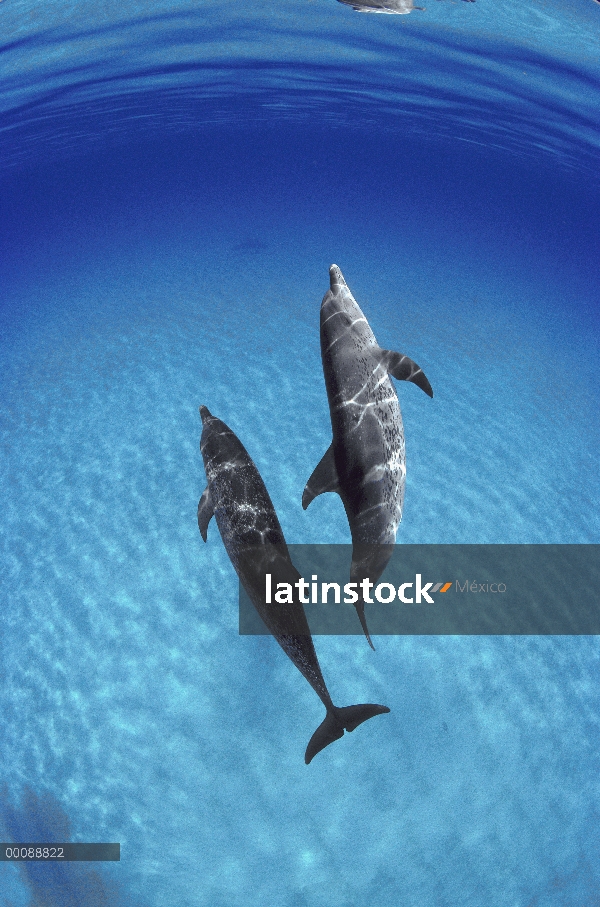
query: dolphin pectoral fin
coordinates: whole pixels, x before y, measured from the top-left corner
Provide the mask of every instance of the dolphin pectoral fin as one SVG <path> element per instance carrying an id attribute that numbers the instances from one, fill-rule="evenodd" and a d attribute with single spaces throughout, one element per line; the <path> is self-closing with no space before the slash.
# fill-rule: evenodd
<path id="1" fill-rule="evenodd" d="M 310 477 L 304 490 L 302 498 L 302 506 L 305 511 L 312 500 L 321 494 L 328 492 L 339 492 L 339 481 L 336 469 L 332 444 L 330 446 Z"/>
<path id="2" fill-rule="evenodd" d="M 305 763 L 309 764 L 317 753 L 336 740 L 344 736 L 344 730 L 351 732 L 363 722 L 379 714 L 389 713 L 390 709 L 386 706 L 375 704 L 360 704 L 335 709 L 335 711 L 329 710 L 324 720 L 311 737 L 305 755 Z"/>
<path id="3" fill-rule="evenodd" d="M 204 542 L 207 542 L 207 531 L 209 523 L 214 514 L 213 504 L 210 495 L 208 485 L 199 500 L 197 516 L 199 529 Z"/>
<path id="4" fill-rule="evenodd" d="M 361 625 L 367 640 L 373 651 L 375 648 L 371 640 L 371 639 L 366 622 L 364 607 L 364 602 L 356 602 L 355 606 Z"/>
<path id="5" fill-rule="evenodd" d="M 412 360 L 408 357 L 399 353 L 388 350 L 381 350 L 381 362 L 386 368 L 389 374 L 398 380 L 405 380 L 415 384 L 423 390 L 428 396 L 433 397 L 433 392 L 430 384 L 427 378 L 419 366 Z"/>

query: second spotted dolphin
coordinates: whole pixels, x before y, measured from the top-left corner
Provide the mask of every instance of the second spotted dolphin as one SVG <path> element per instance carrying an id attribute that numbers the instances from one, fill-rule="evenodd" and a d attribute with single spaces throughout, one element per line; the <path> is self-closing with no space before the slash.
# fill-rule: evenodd
<path id="1" fill-rule="evenodd" d="M 353 544 L 351 580 L 360 584 L 365 579 L 375 583 L 390 559 L 402 513 L 406 474 L 404 433 L 399 401 L 389 376 L 414 383 L 432 398 L 433 394 L 429 381 L 419 366 L 406 356 L 380 347 L 363 313 L 351 293 L 339 267 L 334 264 L 329 268 L 330 288 L 323 299 L 320 312 L 320 336 L 322 361 L 332 426 L 332 443 L 312 474 L 303 492 L 302 505 L 305 510 L 314 498 L 325 492 L 337 492 L 341 497 L 348 518 Z M 367 640 L 373 649 L 365 618 L 363 596 L 355 605 Z"/>
<path id="2" fill-rule="evenodd" d="M 267 598 L 265 578 L 269 572 L 274 589 L 285 584 L 291 591 L 302 578 L 291 561 L 283 533 L 272 502 L 258 470 L 241 442 L 226 424 L 213 416 L 204 405 L 200 410 L 203 426 L 200 446 L 208 482 L 198 506 L 198 523 L 202 538 L 206 543 L 208 526 L 214 514 L 227 553 L 247 593 L 267 627 L 284 651 L 316 692 L 326 708 L 327 716 L 311 737 L 305 755 L 306 764 L 322 749 L 373 716 L 389 712 L 389 707 L 376 704 L 361 704 L 338 708 L 333 704 L 322 675 L 305 614 L 298 592 L 292 594 L 292 600 L 277 604 Z"/>

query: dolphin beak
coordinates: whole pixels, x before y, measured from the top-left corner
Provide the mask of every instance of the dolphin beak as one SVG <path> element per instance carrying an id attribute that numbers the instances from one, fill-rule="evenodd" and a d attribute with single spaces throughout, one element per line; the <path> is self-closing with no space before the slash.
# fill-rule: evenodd
<path id="1" fill-rule="evenodd" d="M 366 638 L 371 648 L 375 650 L 372 642 L 370 636 L 366 622 L 364 610 L 364 602 L 359 602 L 355 604 L 355 606 L 360 622 Z"/>
<path id="2" fill-rule="evenodd" d="M 340 268 L 336 265 L 332 264 L 329 270 L 330 282 L 330 289 L 334 294 L 338 288 L 347 286 Z"/>
<path id="3" fill-rule="evenodd" d="M 199 409 L 200 414 L 202 421 L 203 425 L 207 419 L 212 418 L 211 414 L 206 406 L 201 406 Z"/>

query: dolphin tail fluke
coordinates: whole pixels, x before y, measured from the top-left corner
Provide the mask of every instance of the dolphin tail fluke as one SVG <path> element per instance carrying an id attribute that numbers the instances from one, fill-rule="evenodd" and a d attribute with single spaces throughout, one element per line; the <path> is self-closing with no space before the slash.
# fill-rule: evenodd
<path id="1" fill-rule="evenodd" d="M 433 397 L 433 392 L 430 383 L 422 370 L 415 362 L 405 355 L 389 350 L 381 350 L 382 355 L 381 360 L 387 369 L 388 373 L 398 380 L 405 380 L 415 384 L 423 390 L 428 396 Z"/>
<path id="2" fill-rule="evenodd" d="M 313 734 L 310 740 L 305 753 L 305 763 L 309 764 L 317 753 L 333 742 L 343 737 L 344 733 L 344 727 L 342 723 L 332 711 L 328 711 L 326 717 Z"/>
<path id="3" fill-rule="evenodd" d="M 309 764 L 317 753 L 333 742 L 343 737 L 345 731 L 352 732 L 355 728 L 375 715 L 387 713 L 391 710 L 386 706 L 375 704 L 359 704 L 328 711 L 324 720 L 311 737 L 305 755 L 305 763 Z"/>
<path id="4" fill-rule="evenodd" d="M 339 481 L 334 459 L 333 446 L 331 445 L 328 449 L 319 463 L 308 481 L 303 493 L 302 500 L 302 506 L 305 511 L 313 499 L 322 494 L 328 492 L 339 492 Z"/>

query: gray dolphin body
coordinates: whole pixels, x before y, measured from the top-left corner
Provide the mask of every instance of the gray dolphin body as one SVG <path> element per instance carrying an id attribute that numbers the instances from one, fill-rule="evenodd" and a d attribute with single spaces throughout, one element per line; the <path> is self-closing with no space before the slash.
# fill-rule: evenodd
<path id="1" fill-rule="evenodd" d="M 320 312 L 320 336 L 322 361 L 332 426 L 333 442 L 312 474 L 303 493 L 302 505 L 305 510 L 314 498 L 325 492 L 337 492 L 343 501 L 350 527 L 353 546 L 351 580 L 360 583 L 364 578 L 376 582 L 390 559 L 402 513 L 406 473 L 404 432 L 399 401 L 389 376 L 414 383 L 432 397 L 433 393 L 428 380 L 420 368 L 407 356 L 380 348 L 364 315 L 350 292 L 339 267 L 332 265 L 330 269 L 330 288 L 323 300 Z M 369 644 L 373 649 L 364 614 L 364 601 L 361 596 L 355 606 Z"/>
<path id="2" fill-rule="evenodd" d="M 283 533 L 270 497 L 257 468 L 237 436 L 220 420 L 216 418 L 203 405 L 200 409 L 203 425 L 200 446 L 208 482 L 198 505 L 198 523 L 202 538 L 206 542 L 209 522 L 214 514 L 227 553 L 247 593 L 267 627 L 284 651 L 316 692 L 326 708 L 327 716 L 311 737 L 305 755 L 306 765 L 322 749 L 373 716 L 389 712 L 389 707 L 375 704 L 362 704 L 336 708 L 332 701 L 323 678 L 298 590 L 294 585 L 301 577 L 291 561 Z M 294 589 L 293 602 L 284 604 L 266 602 L 265 573 L 271 573 L 272 588 L 276 590 L 279 583 L 287 583 Z"/>

